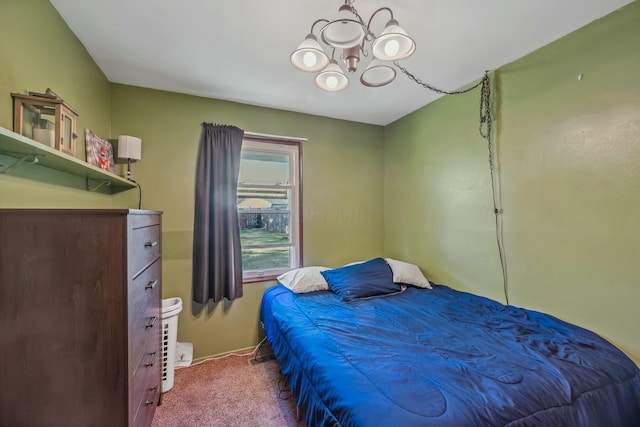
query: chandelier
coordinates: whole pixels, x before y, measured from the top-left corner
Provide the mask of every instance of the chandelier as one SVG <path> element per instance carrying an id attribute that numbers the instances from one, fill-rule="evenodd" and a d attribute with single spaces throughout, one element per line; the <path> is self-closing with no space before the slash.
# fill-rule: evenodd
<path id="1" fill-rule="evenodd" d="M 356 73 L 361 56 L 368 57 L 370 52 L 364 48 L 368 42 L 373 58 L 360 77 L 360 82 L 367 87 L 381 87 L 393 81 L 397 75 L 392 63 L 410 57 L 415 51 L 415 42 L 399 25 L 390 8 L 384 7 L 376 10 L 366 24 L 353 5 L 354 0 L 345 0 L 344 4 L 339 7 L 337 15 L 334 20 L 319 19 L 312 24 L 310 32 L 290 57 L 292 65 L 301 71 L 318 73 L 315 79 L 316 85 L 322 89 L 333 92 L 345 89 L 349 83 L 349 79 L 335 59 L 336 49 L 341 50 L 340 57 L 349 73 Z M 378 36 L 372 30 L 371 26 L 374 16 L 388 11 L 390 18 Z M 320 23 L 324 24 L 319 31 L 320 40 L 331 48 L 331 59 L 325 52 L 314 32 L 315 27 Z"/>

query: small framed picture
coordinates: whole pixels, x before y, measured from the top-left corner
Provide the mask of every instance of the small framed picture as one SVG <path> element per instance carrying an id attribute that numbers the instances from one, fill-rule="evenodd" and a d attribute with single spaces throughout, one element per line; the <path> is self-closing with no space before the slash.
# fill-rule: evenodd
<path id="1" fill-rule="evenodd" d="M 85 130 L 86 160 L 88 163 L 106 171 L 113 173 L 115 168 L 112 145 L 106 140 L 101 138 L 88 129 Z"/>

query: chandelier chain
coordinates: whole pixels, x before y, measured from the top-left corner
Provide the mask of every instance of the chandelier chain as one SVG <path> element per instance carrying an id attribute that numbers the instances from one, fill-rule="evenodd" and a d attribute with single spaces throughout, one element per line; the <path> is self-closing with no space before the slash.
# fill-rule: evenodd
<path id="1" fill-rule="evenodd" d="M 482 137 L 486 139 L 490 145 L 491 141 L 492 120 L 491 113 L 491 86 L 488 72 L 486 72 L 479 84 L 481 84 L 480 105 L 480 118 L 479 131 Z M 477 87 L 478 83 L 474 86 Z"/>
<path id="2" fill-rule="evenodd" d="M 352 11 L 356 17 L 358 21 L 363 27 L 365 30 L 366 35 L 368 36 L 368 30 L 366 27 L 365 22 L 362 18 L 357 10 L 354 5 L 354 0 L 350 0 L 349 3 L 351 7 Z"/>
<path id="3" fill-rule="evenodd" d="M 393 61 L 394 65 L 404 74 L 413 81 L 424 88 L 440 94 L 453 95 L 468 93 L 481 85 L 479 124 L 479 131 L 481 136 L 485 139 L 490 142 L 492 121 L 491 114 L 491 95 L 490 80 L 487 71 L 480 81 L 470 87 L 463 89 L 451 91 L 437 88 L 429 84 L 424 82 L 399 64 L 398 61 Z"/>
<path id="4" fill-rule="evenodd" d="M 426 89 L 427 89 L 440 94 L 444 94 L 453 95 L 466 93 L 471 91 L 476 88 L 482 84 L 484 79 L 480 81 L 476 84 L 468 88 L 455 91 L 450 91 L 439 89 L 424 82 L 420 79 L 416 77 L 405 68 L 400 65 L 398 61 L 393 61 L 394 65 L 403 73 L 409 78 Z"/>

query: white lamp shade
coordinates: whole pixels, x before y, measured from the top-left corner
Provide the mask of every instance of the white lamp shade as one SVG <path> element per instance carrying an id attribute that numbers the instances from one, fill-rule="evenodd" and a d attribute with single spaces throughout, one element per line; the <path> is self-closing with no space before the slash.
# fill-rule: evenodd
<path id="1" fill-rule="evenodd" d="M 118 136 L 118 157 L 124 159 L 141 160 L 141 139 L 133 136 L 123 135 Z"/>
<path id="2" fill-rule="evenodd" d="M 388 64 L 378 59 L 373 59 L 369 65 L 361 75 L 360 80 L 363 85 L 370 87 L 381 87 L 393 81 L 396 76 L 396 70 Z"/>
<path id="3" fill-rule="evenodd" d="M 354 19 L 355 15 L 349 5 L 344 5 L 339 8 L 338 17 L 323 27 L 319 33 L 323 41 L 331 46 L 338 48 L 347 49 L 359 45 L 365 37 L 365 31 L 361 23 Z"/>
<path id="4" fill-rule="evenodd" d="M 337 62 L 332 59 L 327 67 L 317 75 L 315 81 L 318 87 L 326 91 L 335 92 L 345 89 L 348 85 L 349 81 L 347 77 L 337 64 Z"/>
<path id="5" fill-rule="evenodd" d="M 305 39 L 291 55 L 290 59 L 293 66 L 302 71 L 311 72 L 316 72 L 321 70 L 327 66 L 329 62 L 329 59 L 314 35 L 309 34 Z"/>
<path id="6" fill-rule="evenodd" d="M 390 20 L 383 32 L 373 41 L 372 46 L 373 55 L 378 59 L 391 61 L 405 59 L 414 53 L 416 46 L 414 41 L 398 24 L 396 20 Z"/>

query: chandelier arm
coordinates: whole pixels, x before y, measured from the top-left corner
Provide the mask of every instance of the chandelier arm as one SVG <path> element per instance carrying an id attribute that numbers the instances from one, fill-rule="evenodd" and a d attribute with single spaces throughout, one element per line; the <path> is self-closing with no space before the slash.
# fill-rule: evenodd
<path id="1" fill-rule="evenodd" d="M 365 58 L 369 56 L 369 52 L 366 50 L 365 49 L 365 43 L 367 40 L 368 42 L 367 37 L 365 37 L 362 42 L 360 46 L 360 50 Z"/>
<path id="2" fill-rule="evenodd" d="M 317 24 L 321 22 L 330 23 L 330 21 L 326 19 L 322 18 L 323 19 L 319 19 L 314 22 L 311 27 L 310 34 L 313 34 L 314 28 Z"/>
<path id="3" fill-rule="evenodd" d="M 373 34 L 370 29 L 371 24 L 374 17 L 380 12 L 384 10 L 388 11 L 390 13 L 391 17 L 390 19 L 394 19 L 393 13 L 391 9 L 387 7 L 383 7 L 378 9 L 371 15 L 366 30 L 369 35 L 369 33 Z"/>

